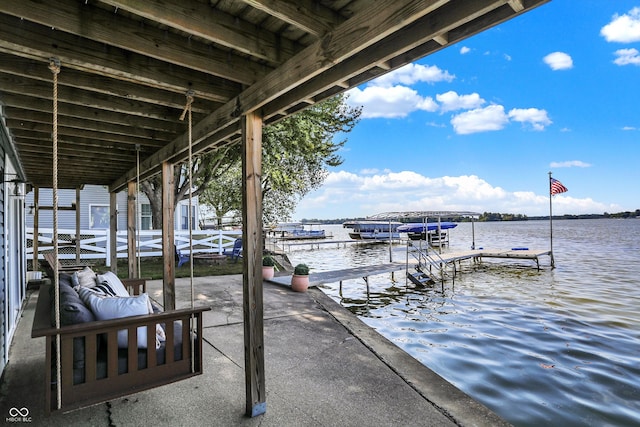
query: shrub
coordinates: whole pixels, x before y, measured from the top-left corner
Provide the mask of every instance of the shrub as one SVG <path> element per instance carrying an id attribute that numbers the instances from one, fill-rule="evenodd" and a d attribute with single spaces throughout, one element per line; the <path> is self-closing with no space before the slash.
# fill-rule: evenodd
<path id="1" fill-rule="evenodd" d="M 265 266 L 275 266 L 275 262 L 273 258 L 269 255 L 267 255 L 263 257 L 262 261 L 262 265 Z"/>
<path id="2" fill-rule="evenodd" d="M 297 275 L 308 275 L 309 273 L 309 266 L 305 264 L 301 263 L 301 264 L 296 265 L 294 269 L 294 274 Z"/>

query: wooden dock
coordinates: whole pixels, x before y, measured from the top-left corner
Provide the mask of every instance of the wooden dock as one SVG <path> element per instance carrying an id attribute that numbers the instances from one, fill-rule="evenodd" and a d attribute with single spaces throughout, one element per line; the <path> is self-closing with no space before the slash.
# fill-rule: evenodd
<path id="1" fill-rule="evenodd" d="M 540 257 L 547 255 L 552 257 L 552 252 L 548 250 L 521 248 L 513 248 L 509 249 L 481 249 L 447 253 L 438 255 L 437 259 L 441 264 L 442 269 L 451 266 L 454 268 L 454 277 L 457 270 L 456 263 L 460 264 L 462 261 L 469 260 L 476 262 L 481 262 L 482 258 L 493 258 L 512 259 L 531 260 L 535 261 L 538 269 L 540 269 L 540 265 L 539 261 Z M 310 273 L 309 278 L 310 286 L 316 286 L 324 284 L 339 282 L 341 287 L 343 281 L 353 279 L 363 278 L 368 287 L 368 277 L 397 271 L 406 270 L 415 266 L 415 263 L 397 262 L 394 262 L 385 264 L 366 266 L 322 272 Z M 292 274 L 288 274 L 275 277 L 266 281 L 290 287 Z"/>
<path id="2" fill-rule="evenodd" d="M 474 260 L 481 261 L 482 258 L 491 258 L 514 259 L 531 260 L 535 261 L 538 269 L 540 269 L 539 258 L 546 255 L 552 257 L 552 252 L 549 250 L 522 248 L 512 248 L 510 249 L 481 249 L 456 252 L 441 254 L 439 256 L 444 262 L 446 264 L 451 264 L 465 260 Z"/>
<path id="3" fill-rule="evenodd" d="M 352 279 L 362 278 L 367 282 L 369 276 L 388 273 L 406 269 L 406 263 L 402 262 L 397 262 L 378 265 L 364 266 L 346 269 L 322 272 L 310 273 L 309 278 L 310 286 L 317 286 L 323 284 L 340 282 Z M 282 275 L 266 281 L 287 286 L 290 286 L 292 275 Z"/>

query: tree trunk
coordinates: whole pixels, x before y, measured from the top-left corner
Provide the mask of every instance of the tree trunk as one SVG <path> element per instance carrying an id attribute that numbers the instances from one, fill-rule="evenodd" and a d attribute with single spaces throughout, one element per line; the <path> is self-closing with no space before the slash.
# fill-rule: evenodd
<path id="1" fill-rule="evenodd" d="M 152 217 L 152 228 L 157 230 L 162 228 L 162 188 L 160 179 L 157 175 L 140 183 L 140 189 L 148 198 L 150 205 Z"/>

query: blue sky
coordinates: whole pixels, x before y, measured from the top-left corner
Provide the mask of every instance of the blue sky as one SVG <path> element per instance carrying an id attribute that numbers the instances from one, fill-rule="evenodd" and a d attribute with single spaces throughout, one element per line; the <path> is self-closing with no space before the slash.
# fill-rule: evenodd
<path id="1" fill-rule="evenodd" d="M 419 210 L 454 210 L 549 215 L 548 171 L 570 190 L 553 198 L 553 214 L 603 213 L 639 209 L 640 200 L 640 0 L 554 0 L 545 5 L 350 91 L 349 103 L 363 106 L 363 118 L 351 133 L 341 154 L 345 163 L 331 171 L 324 185 L 301 200 L 293 219 L 313 218 L 324 219 L 366 216 L 388 211 Z"/>

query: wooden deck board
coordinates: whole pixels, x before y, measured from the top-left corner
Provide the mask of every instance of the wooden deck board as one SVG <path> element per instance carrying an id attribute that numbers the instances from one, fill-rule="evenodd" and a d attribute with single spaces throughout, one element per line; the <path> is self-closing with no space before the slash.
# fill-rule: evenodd
<path id="1" fill-rule="evenodd" d="M 520 250 L 510 249 L 479 249 L 477 250 L 472 250 L 440 254 L 440 256 L 445 263 L 449 263 L 478 257 L 479 258 L 501 258 L 524 259 L 534 260 L 545 255 L 550 255 L 551 250 L 533 249 Z"/>
<path id="2" fill-rule="evenodd" d="M 401 263 L 397 262 L 378 265 L 366 266 L 324 272 L 310 273 L 309 278 L 310 286 L 317 286 L 322 284 L 339 282 L 345 280 L 360 278 L 397 271 L 407 268 L 404 262 Z M 290 286 L 292 275 L 284 275 L 275 277 L 265 281 Z"/>
<path id="3" fill-rule="evenodd" d="M 310 286 L 317 286 L 323 284 L 341 282 L 341 281 L 360 278 L 403 270 L 408 266 L 403 262 L 393 262 L 385 264 L 366 266 L 322 272 L 311 273 L 309 277 Z M 513 249 L 478 249 L 440 254 L 440 258 L 445 264 L 449 264 L 475 258 L 492 258 L 537 260 L 542 256 L 551 254 L 550 250 L 534 249 L 519 250 Z M 290 286 L 292 274 L 288 274 L 272 278 L 265 281 L 286 286 Z M 415 263 L 410 262 L 408 267 L 413 267 Z"/>

